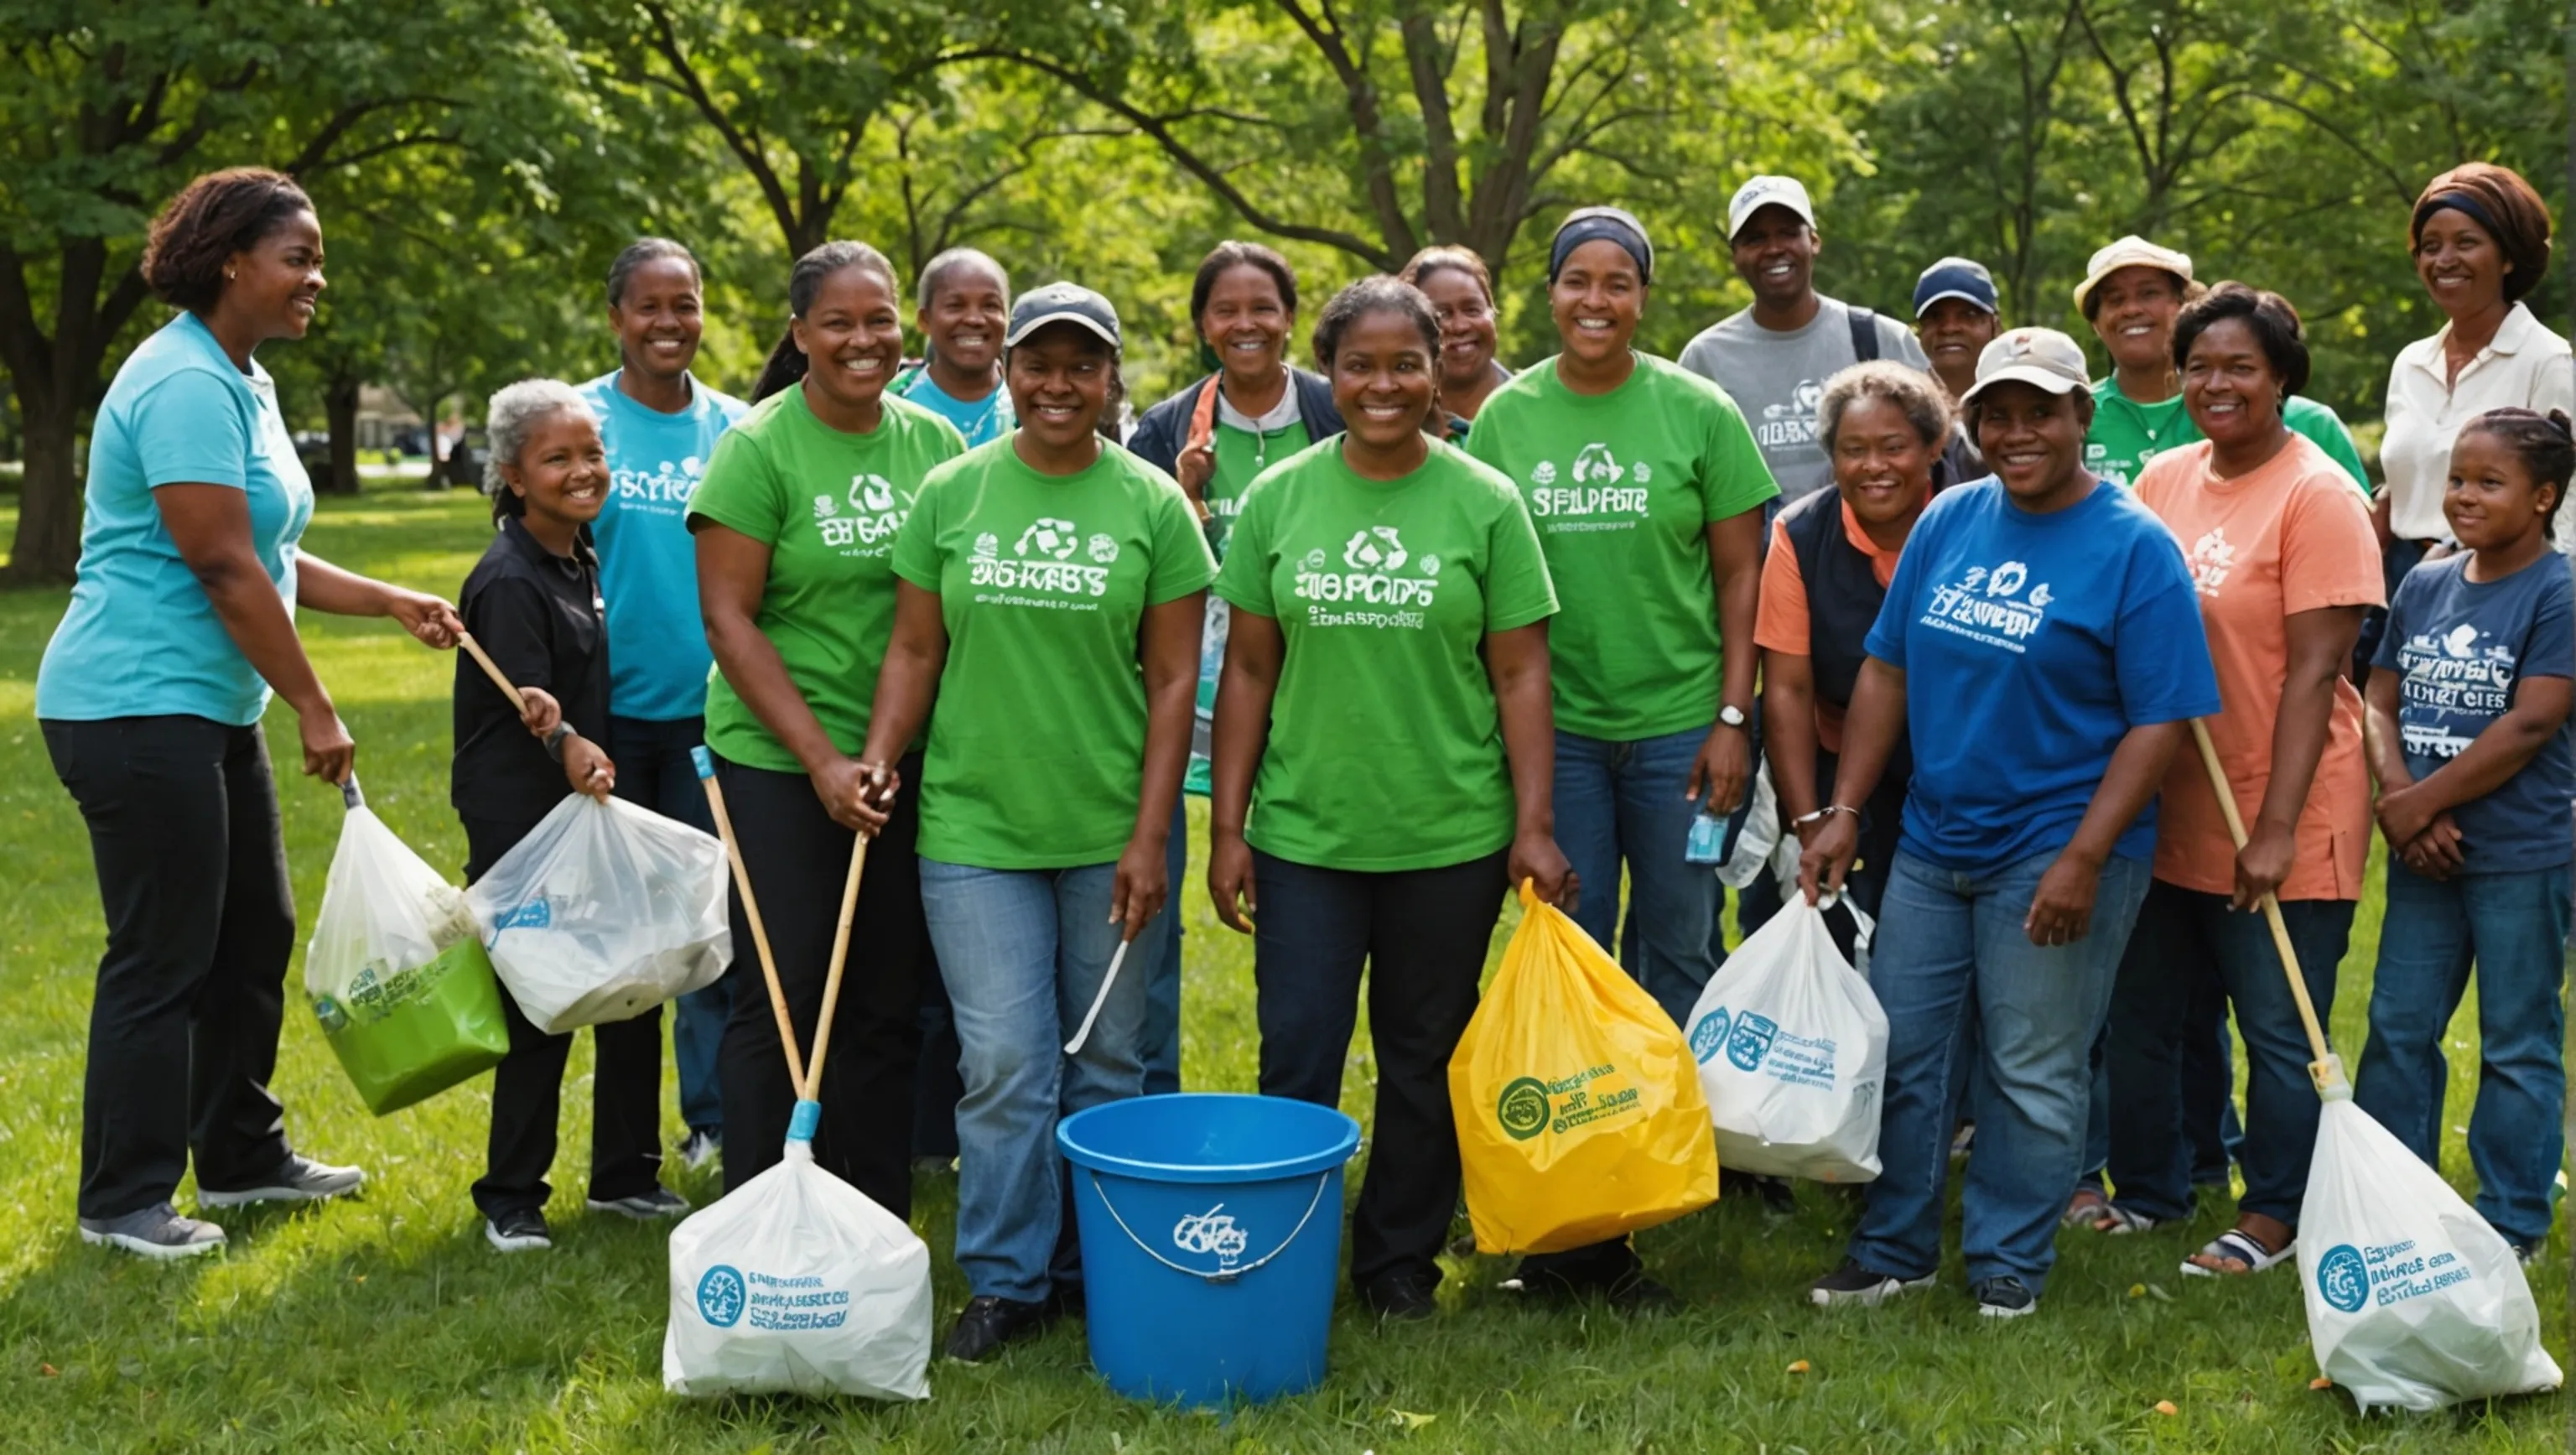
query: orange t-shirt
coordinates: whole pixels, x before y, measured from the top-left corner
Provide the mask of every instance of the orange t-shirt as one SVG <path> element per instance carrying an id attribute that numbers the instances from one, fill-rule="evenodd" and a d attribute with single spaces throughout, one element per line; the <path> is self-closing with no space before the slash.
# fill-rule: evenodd
<path id="1" fill-rule="evenodd" d="M 1785 523 L 1775 520 L 1769 550 L 1762 574 L 1755 638 L 1759 648 L 1802 657 L 1811 656 L 1812 638 L 1806 591 L 1794 546 L 1787 537 Z M 1890 583 L 1901 551 L 1882 551 L 1867 535 L 1846 502 L 1840 507 L 1846 541 L 1869 558 L 1873 574 L 1883 589 Z M 1825 751 L 1840 754 L 1844 709 L 1820 699 L 1815 704 L 1818 743 Z"/>
<path id="2" fill-rule="evenodd" d="M 2209 731 L 2249 830 L 2260 810 L 2268 784 L 2281 689 L 2288 669 L 2286 617 L 2314 609 L 2385 604 L 2380 557 L 2366 507 L 2340 467 L 2307 438 L 2294 434 L 2281 452 L 2254 472 L 2224 481 L 2209 473 L 2210 444 L 2197 442 L 2156 456 L 2135 482 L 2135 494 L 2177 536 L 2193 572 L 2224 707 Z M 2360 896 L 2372 816 L 2358 693 L 2339 672 L 2325 747 L 2296 827 L 2293 870 L 2278 892 L 2282 900 L 2355 900 Z M 2187 890 L 2232 893 L 2235 848 L 2199 755 L 2188 745 L 2176 757 L 2163 787 L 2153 875 Z"/>

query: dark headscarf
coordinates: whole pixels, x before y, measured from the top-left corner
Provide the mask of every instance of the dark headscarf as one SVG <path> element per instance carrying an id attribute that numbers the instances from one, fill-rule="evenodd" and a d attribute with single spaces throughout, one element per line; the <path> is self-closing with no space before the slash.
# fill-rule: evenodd
<path id="1" fill-rule="evenodd" d="M 1599 206 L 1578 209 L 1567 217 L 1553 236 L 1547 278 L 1552 286 L 1570 254 L 1583 243 L 1596 240 L 1609 240 L 1631 256 L 1638 268 L 1641 283 L 1652 284 L 1653 248 L 1642 223 L 1632 214 L 1617 207 Z"/>

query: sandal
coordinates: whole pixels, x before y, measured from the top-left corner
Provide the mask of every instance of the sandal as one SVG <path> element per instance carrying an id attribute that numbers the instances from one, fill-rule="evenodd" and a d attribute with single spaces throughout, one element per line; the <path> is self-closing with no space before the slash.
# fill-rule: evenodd
<path id="1" fill-rule="evenodd" d="M 2158 1226 L 2160 1220 L 2111 1202 L 2102 1205 L 2089 1225 L 2094 1231 L 2113 1236 L 2136 1234 L 2152 1231 Z"/>
<path id="2" fill-rule="evenodd" d="M 2061 1226 L 2076 1226 L 2093 1227 L 2111 1208 L 2110 1200 L 2102 1190 L 2086 1182 L 2077 1187 L 2061 1217 Z"/>
<path id="3" fill-rule="evenodd" d="M 2235 1277 L 2260 1273 L 2292 1257 L 2296 1247 L 2294 1238 L 2277 1250 L 2266 1250 L 2260 1242 L 2242 1229 L 2229 1229 L 2205 1245 L 2192 1257 L 2245 1264 L 2242 1270 L 2207 1266 L 2188 1260 L 2181 1265 L 2182 1274 L 2199 1277 Z"/>

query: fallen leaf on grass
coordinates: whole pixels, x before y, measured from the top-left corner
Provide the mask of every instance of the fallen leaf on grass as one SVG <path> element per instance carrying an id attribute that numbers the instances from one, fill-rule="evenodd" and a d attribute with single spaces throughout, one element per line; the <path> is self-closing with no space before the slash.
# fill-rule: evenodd
<path id="1" fill-rule="evenodd" d="M 2178 1407 L 2170 1400 L 2158 1401 L 2154 1408 L 2155 1412 L 2161 1415 L 2169 1417 L 2178 1415 Z"/>
<path id="2" fill-rule="evenodd" d="M 40 1364 L 40 1376 L 48 1378 L 58 1377 L 59 1372 L 57 1367 L 48 1362 Z"/>
<path id="3" fill-rule="evenodd" d="M 1418 1413 L 1389 1408 L 1390 1422 L 1406 1432 L 1416 1431 L 1436 1421 L 1438 1415 L 1429 1413 Z"/>
<path id="4" fill-rule="evenodd" d="M 1787 1367 L 1787 1372 L 1793 1374 L 1803 1374 L 1810 1372 L 1811 1366 L 1809 1360 L 1800 1359 L 1790 1363 Z"/>
<path id="5" fill-rule="evenodd" d="M 2320 1376 L 2310 1380 L 2309 1387 L 2312 1391 L 2321 1391 L 2332 1388 L 2332 1382 L 2328 1377 Z"/>
<path id="6" fill-rule="evenodd" d="M 2147 1289 L 2143 1283 L 2137 1283 L 2130 1286 L 2127 1292 L 2128 1297 L 2134 1299 L 2145 1296 Z"/>
<path id="7" fill-rule="evenodd" d="M 2147 1294 L 2160 1301 L 2170 1303 L 2174 1301 L 2172 1295 L 2159 1285 L 2145 1285 Z"/>

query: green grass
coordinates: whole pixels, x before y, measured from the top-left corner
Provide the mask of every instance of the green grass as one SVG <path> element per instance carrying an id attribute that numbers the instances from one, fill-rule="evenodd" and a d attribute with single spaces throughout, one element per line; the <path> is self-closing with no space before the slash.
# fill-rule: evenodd
<path id="1" fill-rule="evenodd" d="M 50 592 L 0 597 L 0 1238 L 0 1448 L 31 1451 L 450 1450 L 1680 1451 L 2540 1450 L 2561 1448 L 2564 1399 L 2524 1400 L 2430 1416 L 2358 1420 L 2342 1395 L 2308 1390 L 2313 1369 L 2294 1275 L 2216 1286 L 2175 1276 L 2180 1256 L 2223 1226 L 2226 1208 L 2209 1204 L 2188 1228 L 2121 1240 L 2069 1236 L 2040 1316 L 1996 1327 L 1973 1316 L 1954 1256 L 1938 1291 L 1870 1316 L 1822 1316 L 1803 1305 L 1802 1285 L 1836 1258 L 1853 1211 L 1812 1188 L 1790 1221 L 1732 1202 L 1640 1237 L 1648 1263 L 1685 1295 L 1686 1310 L 1655 1321 L 1521 1309 L 1495 1289 L 1503 1259 L 1458 1262 L 1437 1321 L 1380 1332 L 1346 1305 L 1334 1329 L 1332 1375 L 1318 1392 L 1226 1418 L 1142 1408 L 1111 1396 L 1086 1369 L 1080 1332 L 1065 1328 L 986 1367 L 934 1366 L 932 1401 L 905 1409 L 789 1400 L 686 1402 L 662 1393 L 663 1233 L 580 1212 L 589 1056 L 586 1037 L 571 1067 L 553 1253 L 502 1260 L 486 1249 L 466 1189 L 479 1170 L 488 1103 L 485 1079 L 382 1122 L 365 1116 L 308 1017 L 290 1009 L 278 1085 L 298 1145 L 372 1170 L 362 1201 L 233 1220 L 229 1254 L 191 1267 L 158 1267 L 79 1246 L 72 1225 L 84 1028 L 100 923 L 82 831 L 30 720 L 34 668 L 64 599 Z M 380 623 L 307 618 L 307 640 L 357 739 L 372 804 L 434 864 L 461 864 L 462 836 L 445 802 L 450 666 Z M 328 559 L 452 593 L 483 539 L 474 498 L 403 491 L 325 502 L 309 544 Z M 1200 1088 L 1250 1089 L 1257 1052 L 1248 951 L 1190 890 L 1181 899 L 1190 921 L 1187 1075 Z M 308 926 L 340 818 L 336 795 L 292 776 L 281 785 L 289 856 Z M 948 1259 L 954 1182 L 924 1178 L 915 1223 L 936 1252 L 942 1329 L 965 1295 Z M 2347 1056 L 2359 1045 L 2377 929 L 2376 898 L 2363 912 L 2334 1021 Z M 2474 1069 L 2474 1020 L 2455 1026 L 2452 1122 L 2464 1121 Z M 1365 1044 L 1354 1048 L 1345 1107 L 1365 1120 L 1370 1068 Z M 2544 1291 L 2567 1281 L 2563 1232 L 2533 1274 Z M 2565 1300 L 2543 1296 L 2551 1346 L 2566 1358 Z M 2454 1132 L 2445 1169 L 2464 1188 L 2472 1177 Z M 714 1196 L 708 1180 L 680 1179 L 693 1199 Z"/>

